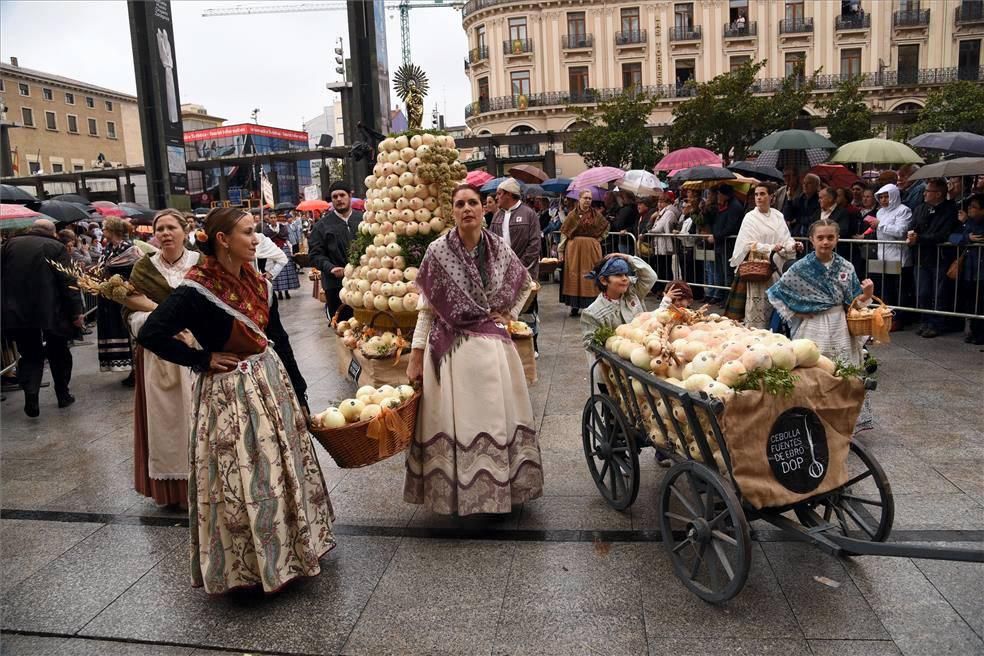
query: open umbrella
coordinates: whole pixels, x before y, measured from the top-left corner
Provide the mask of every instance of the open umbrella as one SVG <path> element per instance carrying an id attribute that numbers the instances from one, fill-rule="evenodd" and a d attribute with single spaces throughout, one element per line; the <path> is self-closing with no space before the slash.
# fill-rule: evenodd
<path id="1" fill-rule="evenodd" d="M 779 182 L 784 182 L 783 173 L 777 167 L 761 163 L 758 160 L 752 161 L 745 160 L 734 163 L 726 167 L 733 172 L 747 175 L 760 181 L 765 180 L 771 180 Z"/>
<path id="2" fill-rule="evenodd" d="M 51 200 L 59 201 L 63 202 L 76 203 L 84 205 L 91 205 L 90 201 L 82 196 L 77 194 L 61 194 L 51 198 Z"/>
<path id="3" fill-rule="evenodd" d="M 750 150 L 760 151 L 773 150 L 803 150 L 811 148 L 834 149 L 838 147 L 826 137 L 810 130 L 798 130 L 793 129 L 773 132 L 750 146 Z"/>
<path id="4" fill-rule="evenodd" d="M 718 166 L 695 166 L 679 172 L 675 178 L 680 181 L 710 181 L 733 180 L 737 177 L 733 172 L 725 168 Z"/>
<path id="5" fill-rule="evenodd" d="M 520 181 L 531 184 L 539 184 L 549 179 L 549 175 L 545 172 L 537 167 L 526 164 L 521 164 L 510 168 L 507 172 L 510 176 L 515 178 Z"/>
<path id="6" fill-rule="evenodd" d="M 552 178 L 541 183 L 541 185 L 545 191 L 561 194 L 566 192 L 572 180 L 569 178 Z"/>
<path id="7" fill-rule="evenodd" d="M 907 141 L 912 146 L 924 149 L 968 156 L 984 156 L 984 136 L 968 132 L 936 132 L 921 134 Z"/>
<path id="8" fill-rule="evenodd" d="M 665 185 L 653 174 L 647 171 L 641 170 L 630 170 L 625 173 L 624 177 L 618 184 L 619 190 L 627 191 L 639 196 L 653 196 L 658 191 L 665 188 Z"/>
<path id="9" fill-rule="evenodd" d="M 860 179 L 855 173 L 843 165 L 829 164 L 820 164 L 810 169 L 809 172 L 815 174 L 825 183 L 829 186 L 847 188 Z"/>
<path id="10" fill-rule="evenodd" d="M 664 156 L 654 168 L 654 172 L 665 171 L 669 172 L 678 169 L 684 169 L 699 166 L 722 166 L 722 159 L 710 150 L 697 147 L 688 147 L 672 151 Z"/>
<path id="11" fill-rule="evenodd" d="M 493 193 L 497 190 L 499 185 L 505 181 L 508 177 L 499 177 L 490 180 L 485 183 L 479 190 L 483 193 Z"/>
<path id="12" fill-rule="evenodd" d="M 844 163 L 871 163 L 894 164 L 923 163 L 923 159 L 908 146 L 900 142 L 886 139 L 873 138 L 851 142 L 838 148 L 829 161 Z"/>
<path id="13" fill-rule="evenodd" d="M 329 202 L 319 199 L 312 199 L 310 200 L 306 200 L 297 205 L 296 210 L 301 211 L 326 211 L 330 206 Z"/>
<path id="14" fill-rule="evenodd" d="M 129 216 L 128 212 L 123 208 L 114 205 L 110 206 L 102 205 L 94 206 L 94 212 L 104 217 L 114 216 L 117 217 L 124 218 Z"/>
<path id="15" fill-rule="evenodd" d="M 566 193 L 566 198 L 578 199 L 581 193 L 586 190 L 591 192 L 592 196 L 592 202 L 602 202 L 607 191 L 597 186 L 591 186 L 580 189 L 572 189 Z"/>
<path id="16" fill-rule="evenodd" d="M 978 175 L 984 175 L 984 157 L 962 157 L 943 161 L 924 166 L 910 176 L 909 180 L 943 177 Z"/>
<path id="17" fill-rule="evenodd" d="M 828 160 L 829 154 L 827 150 L 820 148 L 772 150 L 760 152 L 755 162 L 760 165 L 772 166 L 783 171 L 787 166 L 791 166 L 800 171 L 804 171 Z"/>
<path id="18" fill-rule="evenodd" d="M 31 226 L 36 219 L 43 218 L 47 218 L 40 213 L 36 212 L 21 204 L 9 203 L 4 203 L 0 205 L 0 231 L 17 230 Z"/>
<path id="19" fill-rule="evenodd" d="M 365 211 L 365 200 L 360 198 L 353 198 L 351 201 L 351 205 L 352 209 L 360 211 Z"/>
<path id="20" fill-rule="evenodd" d="M 23 204 L 39 200 L 29 193 L 13 185 L 0 184 L 0 203 L 11 204 Z"/>
<path id="21" fill-rule="evenodd" d="M 77 203 L 55 200 L 41 201 L 38 211 L 50 217 L 57 222 L 67 224 L 82 220 L 83 221 L 91 219 L 91 218 L 85 207 Z"/>
<path id="22" fill-rule="evenodd" d="M 285 202 L 279 202 L 274 208 L 275 211 L 290 211 L 295 209 L 295 205 L 293 203 Z"/>
<path id="23" fill-rule="evenodd" d="M 593 167 L 577 175 L 571 182 L 570 189 L 582 189 L 587 187 L 604 185 L 613 182 L 621 180 L 625 174 L 624 170 L 613 167 Z"/>
<path id="24" fill-rule="evenodd" d="M 494 176 L 483 170 L 474 170 L 467 173 L 465 180 L 466 183 L 476 187 L 480 187 L 490 180 L 494 179 Z"/>
<path id="25" fill-rule="evenodd" d="M 527 184 L 522 189 L 522 194 L 524 199 L 539 198 L 543 198 L 548 196 L 547 192 L 538 184 Z"/>

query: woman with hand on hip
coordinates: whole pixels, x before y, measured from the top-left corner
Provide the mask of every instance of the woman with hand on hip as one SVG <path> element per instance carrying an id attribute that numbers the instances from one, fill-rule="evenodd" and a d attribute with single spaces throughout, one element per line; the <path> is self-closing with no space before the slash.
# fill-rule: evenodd
<path id="1" fill-rule="evenodd" d="M 430 244 L 423 259 L 416 282 L 420 288 L 419 311 L 407 373 L 410 380 L 423 385 L 415 435 L 407 457 L 404 499 L 441 514 L 509 513 L 513 506 L 541 496 L 543 483 L 541 460 L 532 408 L 521 360 L 507 330 L 508 323 L 517 317 L 532 289 L 532 281 L 521 261 L 499 237 L 482 228 L 483 210 L 479 191 L 468 184 L 456 188 L 451 199 L 456 227 Z"/>

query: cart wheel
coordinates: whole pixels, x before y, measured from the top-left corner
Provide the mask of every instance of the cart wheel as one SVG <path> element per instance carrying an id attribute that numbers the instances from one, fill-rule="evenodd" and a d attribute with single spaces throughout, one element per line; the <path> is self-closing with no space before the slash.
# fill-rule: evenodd
<path id="1" fill-rule="evenodd" d="M 877 460 L 859 443 L 852 440 L 847 465 L 850 478 L 845 485 L 829 494 L 809 502 L 807 508 L 820 515 L 824 521 L 833 524 L 846 536 L 851 538 L 881 542 L 887 539 L 891 531 L 894 519 L 894 499 L 888 479 Z M 802 509 L 796 509 L 796 514 L 805 526 L 816 526 L 815 515 Z"/>
<path id="2" fill-rule="evenodd" d="M 640 478 L 638 453 L 623 413 L 608 396 L 594 395 L 588 399 L 582 414 L 582 443 L 589 471 L 599 491 L 611 507 L 620 511 L 629 508 L 637 497 Z"/>
<path id="3" fill-rule="evenodd" d="M 676 575 L 690 591 L 706 601 L 716 603 L 727 601 L 739 593 L 746 582 L 751 563 L 751 541 L 748 523 L 737 497 L 732 489 L 726 485 L 718 474 L 702 464 L 690 461 L 675 464 L 663 479 L 660 492 L 660 529 Z"/>

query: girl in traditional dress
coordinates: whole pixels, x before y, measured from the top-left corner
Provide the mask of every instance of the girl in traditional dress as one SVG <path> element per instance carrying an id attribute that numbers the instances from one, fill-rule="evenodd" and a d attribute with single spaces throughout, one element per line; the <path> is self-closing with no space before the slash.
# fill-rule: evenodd
<path id="1" fill-rule="evenodd" d="M 191 370 L 162 359 L 138 345 L 134 350 L 134 366 L 136 377 L 134 412 L 134 450 L 135 490 L 152 499 L 160 506 L 177 506 L 188 508 L 188 447 L 191 430 L 193 374 Z M 130 281 L 140 294 L 127 298 L 124 314 L 132 334 L 137 335 L 152 311 L 180 285 L 186 274 L 199 260 L 201 254 L 185 247 L 187 235 L 194 225 L 177 210 L 168 209 L 160 212 L 154 217 L 152 229 L 161 250 L 153 254 L 144 256 L 133 268 Z M 189 346 L 195 342 L 188 332 L 180 336 Z"/>
<path id="2" fill-rule="evenodd" d="M 790 326 L 792 339 L 812 339 L 827 358 L 860 367 L 863 363 L 863 345 L 867 338 L 854 336 L 849 333 L 845 311 L 856 297 L 863 306 L 870 303 L 875 285 L 869 278 L 859 282 L 854 266 L 846 259 L 835 252 L 840 230 L 838 222 L 822 218 L 810 226 L 809 236 L 815 250 L 797 262 L 767 291 L 769 301 Z M 866 397 L 855 431 L 872 428 L 871 410 Z"/>
<path id="3" fill-rule="evenodd" d="M 595 300 L 596 290 L 593 283 L 584 277 L 602 257 L 602 250 L 600 241 L 608 231 L 608 223 L 599 211 L 592 207 L 592 194 L 590 190 L 584 190 L 579 195 L 577 207 L 568 214 L 561 227 L 561 240 L 558 250 L 559 258 L 563 263 L 563 271 L 560 290 L 560 301 L 571 307 L 570 316 L 578 316 L 580 309 L 586 308 Z"/>
<path id="4" fill-rule="evenodd" d="M 97 308 L 97 338 L 99 367 L 101 372 L 129 372 L 128 377 L 121 382 L 126 386 L 132 387 L 135 381 L 132 366 L 132 355 L 129 332 L 123 319 L 120 305 L 112 300 L 99 296 Z M 99 260 L 99 264 L 104 270 L 106 278 L 118 274 L 127 279 L 134 265 L 143 255 L 129 239 L 129 225 L 123 220 L 117 217 L 106 217 L 103 226 L 103 232 L 108 242 Z"/>
<path id="5" fill-rule="evenodd" d="M 736 269 L 747 259 L 767 259 L 774 253 L 780 270 L 784 262 L 793 258 L 803 248 L 793 240 L 782 213 L 770 206 L 770 188 L 759 184 L 754 191 L 755 209 L 745 214 L 738 233 L 733 254 L 729 262 L 730 266 Z M 732 288 L 732 297 L 737 295 L 739 299 L 728 299 L 729 313 L 738 313 L 737 307 L 741 305 L 740 300 L 744 299 L 744 311 L 739 316 L 749 328 L 768 328 L 773 310 L 766 295 L 767 289 L 779 278 L 779 272 L 773 272 L 771 279 L 763 282 L 753 282 L 737 281 Z M 744 295 L 740 288 L 745 287 Z"/>
<path id="6" fill-rule="evenodd" d="M 595 301 L 581 314 L 580 321 L 583 345 L 587 348 L 597 328 L 604 326 L 612 328 L 631 322 L 634 317 L 646 311 L 644 300 L 657 281 L 658 275 L 646 261 L 638 257 L 617 253 L 613 253 L 598 263 L 592 272 L 587 275 L 599 291 Z M 593 363 L 595 357 L 589 354 L 589 363 Z"/>
<path id="7" fill-rule="evenodd" d="M 289 291 L 300 287 L 297 271 L 293 258 L 293 251 L 289 239 L 289 224 L 277 216 L 272 214 L 269 222 L 264 222 L 262 230 L 263 234 L 271 240 L 287 257 L 287 264 L 281 268 L 273 279 L 273 288 L 279 300 L 290 299 Z"/>
<path id="8" fill-rule="evenodd" d="M 215 208 L 206 216 L 205 229 L 195 234 L 204 258 L 189 270 L 181 284 L 150 314 L 138 336 L 140 344 L 160 357 L 197 372 L 193 393 L 189 483 L 189 502 L 193 586 L 204 586 L 208 593 L 222 593 L 241 586 L 262 586 L 264 591 L 275 591 L 297 576 L 311 576 L 320 573 L 319 558 L 334 546 L 331 508 L 321 469 L 306 429 L 306 419 L 283 366 L 264 332 L 270 318 L 271 290 L 267 281 L 252 268 L 256 245 L 255 222 L 250 214 L 235 208 Z M 174 336 L 188 329 L 202 348 L 193 348 Z"/>
<path id="9" fill-rule="evenodd" d="M 452 200 L 456 228 L 429 244 L 416 281 L 420 289 L 419 311 L 407 373 L 410 380 L 423 385 L 415 436 L 407 457 L 404 499 L 440 514 L 509 513 L 513 506 L 541 496 L 543 483 L 540 453 L 531 403 L 520 358 L 505 327 L 519 314 L 532 288 L 532 281 L 521 261 L 501 239 L 482 227 L 483 209 L 479 191 L 468 184 L 456 188 Z"/>

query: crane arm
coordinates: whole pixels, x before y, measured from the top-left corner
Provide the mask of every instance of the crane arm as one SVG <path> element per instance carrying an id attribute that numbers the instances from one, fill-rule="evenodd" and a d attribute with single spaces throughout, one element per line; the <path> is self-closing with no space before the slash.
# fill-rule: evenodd
<path id="1" fill-rule="evenodd" d="M 214 8 L 203 11 L 202 17 L 210 17 L 237 15 L 245 15 L 323 11 L 332 11 L 345 9 L 346 0 L 334 0 L 336 1 L 273 4 L 269 5 L 237 5 Z M 446 2 L 442 0 L 384 0 L 384 4 L 389 7 L 397 7 L 403 4 L 410 8 L 449 8 L 460 9 L 464 3 L 458 0 L 450 0 Z"/>

